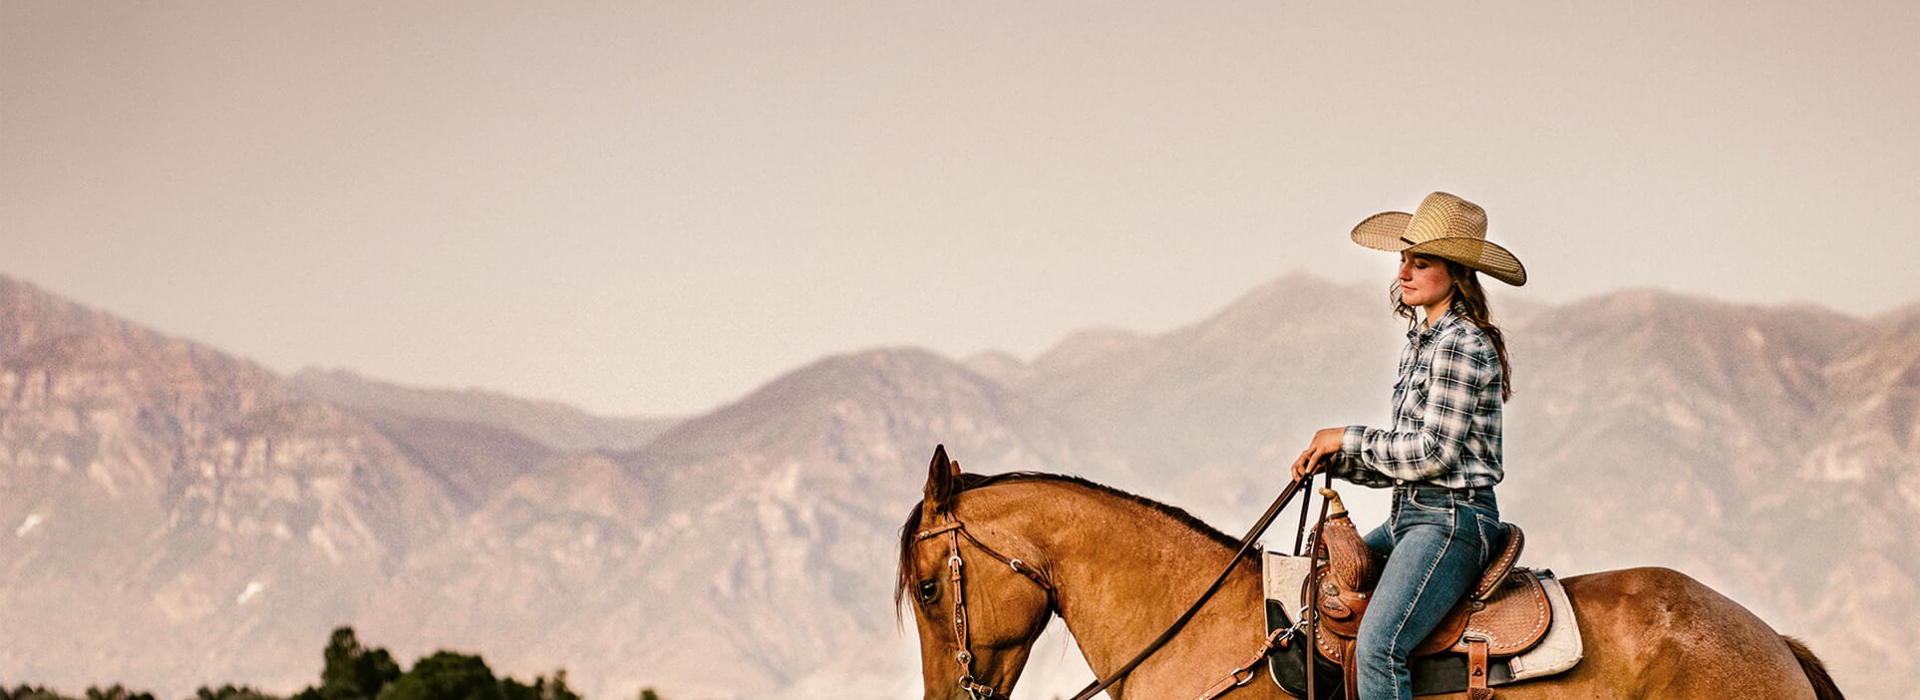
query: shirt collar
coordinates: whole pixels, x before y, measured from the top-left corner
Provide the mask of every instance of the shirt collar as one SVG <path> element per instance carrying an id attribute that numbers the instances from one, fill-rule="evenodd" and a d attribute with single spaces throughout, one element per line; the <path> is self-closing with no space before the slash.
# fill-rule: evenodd
<path id="1" fill-rule="evenodd" d="M 1442 331 L 1448 326 L 1460 323 L 1463 318 L 1460 307 L 1465 303 L 1456 295 L 1450 304 L 1449 310 L 1431 324 L 1422 329 L 1417 323 L 1406 332 L 1409 341 L 1419 340 L 1423 342 L 1433 337 Z"/>

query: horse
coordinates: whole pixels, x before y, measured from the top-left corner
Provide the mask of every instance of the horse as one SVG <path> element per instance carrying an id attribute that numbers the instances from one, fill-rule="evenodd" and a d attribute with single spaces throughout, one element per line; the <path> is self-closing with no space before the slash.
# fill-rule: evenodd
<path id="1" fill-rule="evenodd" d="M 920 643 L 925 700 L 1008 698 L 1035 643 L 1055 614 L 1065 623 L 1092 672 L 1106 679 L 1184 614 L 1234 558 L 1240 543 L 1178 508 L 1076 477 L 1029 472 L 988 475 L 965 473 L 937 447 L 921 502 L 915 505 L 900 533 L 895 609 L 911 608 Z M 1651 698 L 1667 699 L 1844 700 L 1822 663 L 1805 645 L 1776 631 L 1736 602 L 1676 570 L 1648 567 L 1599 572 L 1561 579 L 1578 617 L 1585 657 L 1566 673 L 1497 687 L 1503 700 Z M 1226 693 L 1236 700 L 1291 698 L 1272 680 L 1253 680 L 1244 661 L 1267 641 L 1259 556 L 1241 556 L 1213 595 L 1168 642 L 1105 691 L 1114 700 L 1195 698 L 1229 680 L 1242 684 Z"/>

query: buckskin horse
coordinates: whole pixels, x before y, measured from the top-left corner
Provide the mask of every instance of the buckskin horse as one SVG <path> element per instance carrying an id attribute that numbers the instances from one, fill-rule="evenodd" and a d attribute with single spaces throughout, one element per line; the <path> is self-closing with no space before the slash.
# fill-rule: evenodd
<path id="1" fill-rule="evenodd" d="M 965 473 L 937 447 L 921 503 L 916 505 L 901 531 L 896 601 L 912 608 L 918 633 L 926 699 L 1007 698 L 1026 663 L 1033 643 L 1056 613 L 1064 621 L 1093 673 L 1107 680 L 1186 612 L 1213 580 L 1219 588 L 1174 636 L 1105 690 L 1114 700 L 1193 698 L 1253 666 L 1245 657 L 1262 650 L 1267 637 L 1259 556 L 1244 556 L 1229 570 L 1240 543 L 1177 508 L 1074 477 L 1021 472 L 988 476 Z M 1737 603 L 1681 573 L 1663 568 L 1637 568 L 1587 574 L 1561 580 L 1578 616 L 1585 657 L 1563 674 L 1498 687 L 1502 700 L 1551 698 L 1774 699 L 1842 700 L 1841 694 L 1819 660 L 1802 644 L 1777 632 Z M 1255 679 L 1228 692 L 1235 699 L 1291 697 L 1269 679 Z"/>

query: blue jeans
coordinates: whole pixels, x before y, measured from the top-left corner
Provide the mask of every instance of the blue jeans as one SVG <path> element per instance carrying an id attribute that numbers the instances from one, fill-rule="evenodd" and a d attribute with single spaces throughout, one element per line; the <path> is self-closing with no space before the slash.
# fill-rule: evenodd
<path id="1" fill-rule="evenodd" d="M 1358 672 L 1358 696 L 1364 700 L 1411 700 L 1412 694 L 1407 660 L 1410 653 L 1473 586 L 1490 558 L 1504 545 L 1505 529 L 1499 522 L 1497 503 L 1490 488 L 1453 490 L 1425 484 L 1406 484 L 1395 487 L 1389 520 L 1364 537 L 1377 560 L 1386 560 L 1359 629 L 1355 652 L 1361 663 Z"/>

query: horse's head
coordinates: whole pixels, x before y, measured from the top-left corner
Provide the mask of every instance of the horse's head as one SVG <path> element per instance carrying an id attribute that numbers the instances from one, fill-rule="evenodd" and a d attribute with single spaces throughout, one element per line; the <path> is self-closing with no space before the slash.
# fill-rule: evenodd
<path id="1" fill-rule="evenodd" d="M 902 529 L 899 577 L 895 589 L 896 606 L 904 602 L 912 608 L 920 641 L 926 700 L 1007 697 L 1026 662 L 1033 643 L 1048 623 L 1053 606 L 1052 586 L 1033 564 L 1038 553 L 1020 550 L 1026 543 L 1012 540 L 997 541 L 992 527 L 998 520 L 987 503 L 960 513 L 961 493 L 985 479 L 961 473 L 958 461 L 950 461 L 943 446 L 935 448 L 922 503 L 916 506 Z"/>

